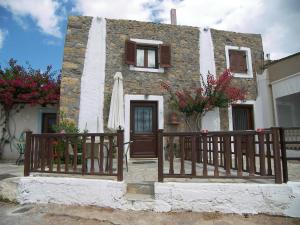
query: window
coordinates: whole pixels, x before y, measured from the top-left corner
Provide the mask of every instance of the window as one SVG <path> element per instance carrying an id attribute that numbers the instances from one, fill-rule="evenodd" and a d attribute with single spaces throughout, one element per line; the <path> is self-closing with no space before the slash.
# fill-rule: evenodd
<path id="1" fill-rule="evenodd" d="M 235 50 L 229 50 L 229 56 L 230 66 L 230 70 L 234 73 L 247 73 L 247 64 L 246 53 L 245 51 Z"/>
<path id="2" fill-rule="evenodd" d="M 233 126 L 233 130 L 252 130 L 254 129 L 253 114 L 253 105 L 239 104 L 237 105 L 232 105 L 232 116 Z"/>
<path id="3" fill-rule="evenodd" d="M 158 68 L 158 60 L 157 47 L 153 46 L 144 46 L 138 45 L 136 49 L 136 61 L 135 65 L 136 67 L 151 68 Z"/>
<path id="4" fill-rule="evenodd" d="M 253 78 L 251 52 L 250 48 L 234 46 L 225 46 L 226 60 L 227 68 L 231 70 L 231 71 L 235 77 L 246 78 Z"/>
<path id="5" fill-rule="evenodd" d="M 125 63 L 129 65 L 131 70 L 151 72 L 164 72 L 164 68 L 167 68 L 171 66 L 171 50 L 169 45 L 164 44 L 160 41 L 140 39 L 133 39 L 125 41 Z"/>
<path id="6" fill-rule="evenodd" d="M 43 113 L 42 116 L 42 133 L 55 133 L 55 131 L 53 129 L 53 125 L 57 124 L 56 123 L 57 115 L 56 113 Z"/>

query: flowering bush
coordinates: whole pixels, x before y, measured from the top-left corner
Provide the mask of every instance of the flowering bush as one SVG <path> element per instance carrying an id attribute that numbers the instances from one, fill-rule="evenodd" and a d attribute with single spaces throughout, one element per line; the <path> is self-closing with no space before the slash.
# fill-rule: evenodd
<path id="1" fill-rule="evenodd" d="M 201 117 L 205 115 L 205 113 L 212 110 L 217 107 L 224 108 L 237 101 L 245 99 L 245 90 L 232 86 L 232 81 L 233 77 L 229 70 L 225 70 L 218 78 L 214 78 L 213 74 L 207 74 L 207 82 L 205 82 L 202 76 L 202 86 L 189 90 L 181 89 L 183 90 L 173 90 L 172 86 L 167 82 L 162 82 L 161 84 L 164 90 L 166 90 L 170 95 L 170 105 L 177 110 L 182 113 L 187 118 L 195 117 L 197 124 L 199 124 Z"/>
<path id="2" fill-rule="evenodd" d="M 45 72 L 41 72 L 40 70 L 35 70 L 30 67 L 27 69 L 17 64 L 16 60 L 11 59 L 9 62 L 9 67 L 4 69 L 0 69 L 0 102 L 4 107 L 6 109 L 11 109 L 14 104 L 19 103 L 25 103 L 33 105 L 37 105 L 38 104 L 43 105 L 57 103 L 59 99 L 60 83 L 60 78 L 54 78 L 55 73 L 51 72 L 52 67 L 48 66 Z"/>
<path id="3" fill-rule="evenodd" d="M 60 91 L 60 76 L 56 76 L 56 73 L 51 71 L 53 67 L 48 66 L 45 72 L 31 68 L 30 65 L 27 69 L 22 66 L 18 65 L 16 60 L 11 59 L 9 62 L 8 67 L 3 69 L 0 66 L 0 104 L 3 110 L 0 110 L 0 159 L 5 145 L 10 143 L 10 148 L 12 149 L 15 138 L 16 140 L 15 134 L 11 132 L 9 124 L 11 124 L 9 120 L 12 115 L 19 112 L 24 106 L 24 104 L 30 104 L 31 106 L 53 104 L 58 103 Z"/>

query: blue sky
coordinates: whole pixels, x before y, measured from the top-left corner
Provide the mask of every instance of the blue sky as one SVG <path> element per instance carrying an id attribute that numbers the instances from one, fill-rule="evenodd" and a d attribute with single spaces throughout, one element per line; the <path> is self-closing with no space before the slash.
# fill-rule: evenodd
<path id="1" fill-rule="evenodd" d="M 178 24 L 203 27 L 207 26 L 218 29 L 237 31 L 237 32 L 258 33 L 262 34 L 265 53 L 271 53 L 271 58 L 277 59 L 300 51 L 300 28 L 299 24 L 300 18 L 300 1 L 296 0 L 229 0 L 225 1 L 217 0 L 131 0 L 129 5 L 127 0 L 45 0 L 0 0 L 0 65 L 4 66 L 10 58 L 15 58 L 22 64 L 28 62 L 35 68 L 45 69 L 47 65 L 53 65 L 54 70 L 60 70 L 62 62 L 64 41 L 68 15 L 76 15 L 99 16 L 109 18 L 118 18 L 169 23 L 169 11 L 172 7 L 177 9 L 177 18 Z"/>

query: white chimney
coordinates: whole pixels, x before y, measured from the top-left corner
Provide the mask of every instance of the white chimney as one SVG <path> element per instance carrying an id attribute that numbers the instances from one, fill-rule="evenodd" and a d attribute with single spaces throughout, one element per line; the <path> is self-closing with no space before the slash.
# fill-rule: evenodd
<path id="1" fill-rule="evenodd" d="M 177 9 L 171 9 L 170 13 L 171 21 L 172 26 L 173 25 L 177 25 L 176 10 Z"/>

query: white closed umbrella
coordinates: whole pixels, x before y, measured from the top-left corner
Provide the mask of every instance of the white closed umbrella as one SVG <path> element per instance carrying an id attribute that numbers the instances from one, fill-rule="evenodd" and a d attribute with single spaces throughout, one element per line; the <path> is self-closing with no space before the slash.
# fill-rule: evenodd
<path id="1" fill-rule="evenodd" d="M 124 109 L 123 90 L 123 78 L 121 72 L 116 72 L 115 76 L 114 77 L 114 82 L 111 100 L 109 115 L 108 122 L 108 128 L 115 130 L 119 129 L 119 127 L 124 128 Z"/>

